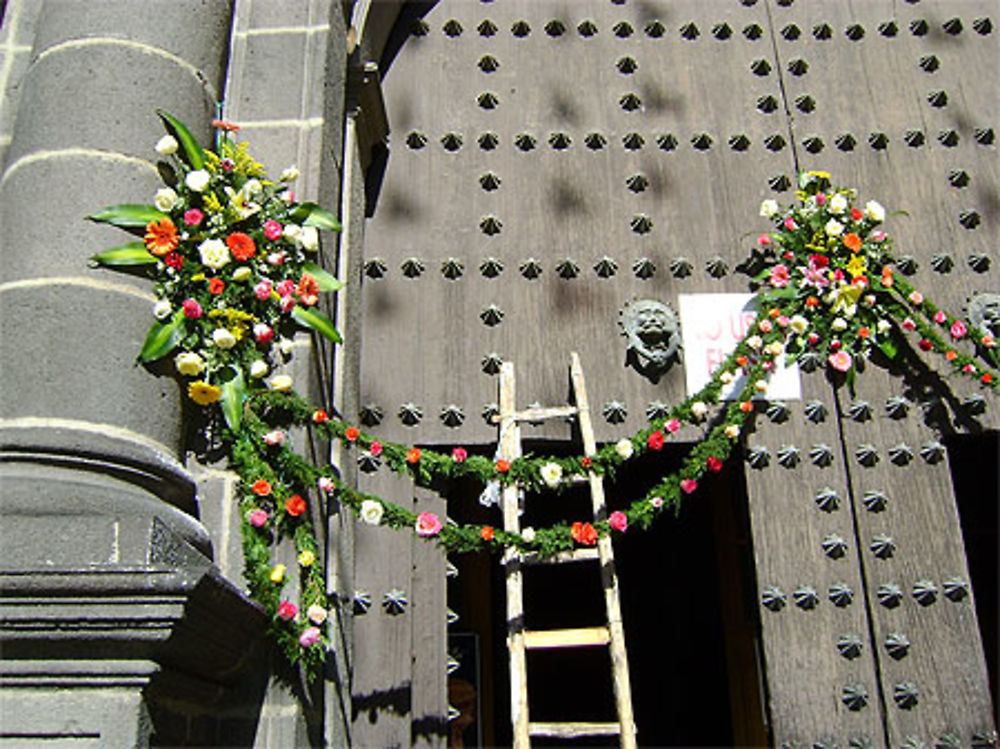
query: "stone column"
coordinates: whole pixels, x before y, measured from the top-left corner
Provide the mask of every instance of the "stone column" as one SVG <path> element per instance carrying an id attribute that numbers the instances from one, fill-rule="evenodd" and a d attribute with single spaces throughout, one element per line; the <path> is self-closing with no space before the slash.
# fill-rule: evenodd
<path id="1" fill-rule="evenodd" d="M 171 376 L 133 364 L 151 318 L 152 295 L 145 279 L 87 267 L 89 255 L 129 239 L 121 231 L 86 221 L 86 216 L 113 203 L 149 202 L 160 184 L 151 149 L 163 132 L 154 110 L 164 108 L 191 125 L 195 135 L 207 143 L 227 57 L 231 8 L 225 0 L 147 0 L 143 2 L 46 0 L 37 16 L 35 37 L 0 184 L 0 503 L 0 703 L 5 733 L 25 739 L 87 738 L 102 746 L 145 746 L 149 730 L 140 690 L 159 672 L 185 673 L 187 694 L 201 684 L 199 698 L 237 671 L 259 611 L 210 566 L 211 542 L 197 515 L 194 484 L 178 460 L 182 443 L 180 390 Z"/>

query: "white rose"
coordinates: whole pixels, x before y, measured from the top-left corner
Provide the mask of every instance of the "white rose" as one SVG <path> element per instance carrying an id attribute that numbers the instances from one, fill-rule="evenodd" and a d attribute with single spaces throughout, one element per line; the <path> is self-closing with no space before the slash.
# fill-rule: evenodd
<path id="1" fill-rule="evenodd" d="M 299 240 L 303 249 L 309 252 L 314 252 L 318 250 L 319 244 L 319 238 L 317 228 L 310 226 L 306 226 L 301 229 Z"/>
<path id="2" fill-rule="evenodd" d="M 701 401 L 696 401 L 690 406 L 691 413 L 693 418 L 699 420 L 705 417 L 708 411 L 707 405 Z"/>
<path id="3" fill-rule="evenodd" d="M 226 328 L 218 328 L 213 331 L 212 335 L 213 343 L 218 347 L 222 349 L 229 349 L 236 345 L 237 340 L 233 334 Z"/>
<path id="4" fill-rule="evenodd" d="M 553 462 L 548 462 L 541 466 L 539 472 L 544 483 L 551 488 L 558 486 L 562 478 L 563 472 L 561 466 Z"/>
<path id="5" fill-rule="evenodd" d="M 176 139 L 170 135 L 165 135 L 155 144 L 155 150 L 162 155 L 171 155 L 176 153 L 179 145 Z"/>
<path id="6" fill-rule="evenodd" d="M 185 178 L 185 185 L 193 191 L 201 193 L 208 187 L 210 180 L 210 176 L 208 172 L 204 170 L 196 170 L 188 173 Z"/>
<path id="7" fill-rule="evenodd" d="M 255 360 L 250 367 L 250 376 L 253 378 L 258 379 L 266 375 L 270 371 L 267 363 L 262 360 Z"/>
<path id="8" fill-rule="evenodd" d="M 747 338 L 746 341 L 747 346 L 754 350 L 759 350 L 763 342 L 761 336 L 754 335 Z"/>
<path id="9" fill-rule="evenodd" d="M 521 531 L 521 535 L 524 542 L 529 544 L 533 542 L 535 538 L 535 530 L 531 527 L 526 527 Z"/>
<path id="10" fill-rule="evenodd" d="M 878 333 L 883 334 L 887 332 L 891 329 L 891 325 L 888 321 L 884 319 L 880 319 L 876 325 L 876 329 Z"/>
<path id="11" fill-rule="evenodd" d="M 808 319 L 801 315 L 794 315 L 789 322 L 789 326 L 793 332 L 802 335 L 808 330 L 809 324 Z"/>
<path id="12" fill-rule="evenodd" d="M 295 165 L 291 165 L 282 171 L 279 177 L 279 182 L 290 182 L 295 180 L 300 174 L 300 170 Z"/>
<path id="13" fill-rule="evenodd" d="M 160 299 L 153 305 L 153 315 L 159 320 L 163 320 L 170 316 L 172 310 L 170 302 L 165 299 Z"/>
<path id="14" fill-rule="evenodd" d="M 270 388 L 277 391 L 287 391 L 291 390 L 293 383 L 293 379 L 291 376 L 284 374 L 280 374 L 272 377 L 268 382 Z"/>
<path id="15" fill-rule="evenodd" d="M 771 355 L 775 357 L 779 356 L 784 353 L 784 346 L 780 341 L 775 341 L 765 346 L 765 351 Z"/>
<path id="16" fill-rule="evenodd" d="M 384 511 L 383 505 L 379 502 L 375 500 L 364 500 L 361 504 L 359 512 L 359 517 L 364 523 L 375 526 L 380 524 Z"/>
<path id="17" fill-rule="evenodd" d="M 826 224 L 824 228 L 827 234 L 834 237 L 839 236 L 842 234 L 844 228 L 841 223 L 834 219 L 830 219 Z"/>
<path id="18" fill-rule="evenodd" d="M 830 213 L 838 215 L 844 212 L 848 206 L 847 198 L 842 193 L 837 193 L 830 198 L 828 205 L 828 209 Z"/>
<path id="19" fill-rule="evenodd" d="M 634 446 L 630 439 L 620 439 L 615 445 L 615 451 L 618 456 L 625 460 L 631 458 L 634 453 Z"/>
<path id="20" fill-rule="evenodd" d="M 182 352 L 175 357 L 175 366 L 180 374 L 188 376 L 196 376 L 203 372 L 205 368 L 205 362 L 199 355 L 193 352 Z"/>
<path id="21" fill-rule="evenodd" d="M 245 195 L 251 197 L 261 194 L 263 190 L 262 186 L 259 180 L 255 179 L 248 179 L 241 189 L 241 192 Z"/>
<path id="22" fill-rule="evenodd" d="M 206 239 L 198 247 L 202 263 L 207 266 L 217 271 L 231 261 L 228 248 L 222 240 L 216 239 Z"/>
<path id="23" fill-rule="evenodd" d="M 720 376 L 720 382 L 724 384 L 729 384 L 733 381 L 734 377 L 732 373 L 728 371 L 724 371 Z"/>
<path id="24" fill-rule="evenodd" d="M 762 393 L 766 392 L 768 388 L 768 383 L 764 380 L 757 380 L 754 385 L 757 392 Z"/>
<path id="25" fill-rule="evenodd" d="M 232 275 L 232 279 L 237 282 L 241 282 L 250 278 L 252 274 L 252 270 L 246 266 L 241 266 L 234 271 Z"/>
<path id="26" fill-rule="evenodd" d="M 302 227 L 294 224 L 286 224 L 283 229 L 283 237 L 287 240 L 297 245 L 300 241 L 302 232 Z"/>
<path id="27" fill-rule="evenodd" d="M 726 426 L 724 431 L 725 435 L 730 439 L 734 439 L 739 436 L 740 432 L 740 426 L 733 424 Z"/>
<path id="28" fill-rule="evenodd" d="M 872 221 L 878 223 L 884 221 L 886 213 L 884 207 L 876 201 L 870 201 L 866 203 L 864 211 L 866 217 Z"/>
<path id="29" fill-rule="evenodd" d="M 313 604 L 307 608 L 306 616 L 313 624 L 320 625 L 326 621 L 328 614 L 327 610 L 323 607 L 317 604 Z"/>
<path id="30" fill-rule="evenodd" d="M 833 320 L 831 324 L 831 329 L 837 332 L 843 331 L 847 329 L 848 325 L 847 321 L 840 317 L 838 317 Z"/>
<path id="31" fill-rule="evenodd" d="M 154 205 L 161 211 L 168 212 L 173 208 L 177 201 L 178 197 L 176 192 L 169 187 L 163 187 L 157 191 L 154 197 Z"/>
<path id="32" fill-rule="evenodd" d="M 776 200 L 772 199 L 765 199 L 760 206 L 760 216 L 767 218 L 771 218 L 777 214 L 779 210 L 779 206 Z"/>

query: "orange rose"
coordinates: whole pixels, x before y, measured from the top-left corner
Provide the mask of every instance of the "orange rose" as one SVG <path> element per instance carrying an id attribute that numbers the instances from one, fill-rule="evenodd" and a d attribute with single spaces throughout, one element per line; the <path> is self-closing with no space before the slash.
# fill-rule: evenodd
<path id="1" fill-rule="evenodd" d="M 290 516 L 295 517 L 301 516 L 306 511 L 306 502 L 300 495 L 296 494 L 291 497 L 286 501 L 285 506 L 286 511 Z"/>
<path id="2" fill-rule="evenodd" d="M 350 426 L 346 428 L 344 435 L 348 441 L 353 442 L 357 440 L 360 435 L 359 431 L 355 426 Z"/>
<path id="3" fill-rule="evenodd" d="M 295 293 L 301 303 L 305 306 L 311 306 L 317 304 L 320 290 L 319 284 L 315 277 L 308 273 L 303 273 Z"/>
<path id="4" fill-rule="evenodd" d="M 507 473 L 510 469 L 510 462 L 506 460 L 502 459 L 497 459 L 495 466 L 497 473 Z"/>
<path id="5" fill-rule="evenodd" d="M 225 287 L 224 280 L 214 277 L 209 279 L 208 284 L 209 292 L 214 295 L 218 295 L 222 293 Z"/>
<path id="6" fill-rule="evenodd" d="M 269 496 L 272 490 L 270 483 L 267 481 L 262 479 L 255 482 L 252 486 L 253 493 L 259 496 Z"/>
<path id="7" fill-rule="evenodd" d="M 480 536 L 482 540 L 488 542 L 493 540 L 495 534 L 493 526 L 483 526 L 480 530 Z"/>
<path id="8" fill-rule="evenodd" d="M 579 544 L 589 546 L 595 545 L 597 540 L 597 532 L 590 522 L 574 522 L 571 527 L 570 533 L 572 538 Z"/>
<path id="9" fill-rule="evenodd" d="M 314 411 L 312 415 L 312 420 L 316 423 L 321 423 L 325 422 L 329 420 L 329 416 L 326 411 L 319 409 Z"/>
<path id="10" fill-rule="evenodd" d="M 844 245 L 853 252 L 857 252 L 862 246 L 862 241 L 858 234 L 852 232 L 845 235 L 842 240 Z"/>
<path id="11" fill-rule="evenodd" d="M 406 457 L 407 462 L 411 464 L 415 464 L 419 462 L 421 458 L 422 454 L 421 449 L 414 447 L 409 450 Z"/>
<path id="12" fill-rule="evenodd" d="M 147 250 L 156 257 L 164 257 L 176 249 L 179 243 L 179 235 L 175 225 L 168 216 L 158 220 L 151 221 L 147 226 L 144 241 Z"/>

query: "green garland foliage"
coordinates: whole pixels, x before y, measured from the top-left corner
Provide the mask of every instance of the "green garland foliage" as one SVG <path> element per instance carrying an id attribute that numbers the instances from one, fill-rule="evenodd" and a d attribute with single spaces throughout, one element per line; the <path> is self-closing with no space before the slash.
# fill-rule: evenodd
<path id="1" fill-rule="evenodd" d="M 147 270 L 156 283 L 156 317 L 139 356 L 145 363 L 172 355 L 179 374 L 189 378 L 188 397 L 207 409 L 220 408 L 231 468 L 238 474 L 245 571 L 250 593 L 270 614 L 272 635 L 291 663 L 300 663 L 311 679 L 320 674 L 329 645 L 328 608 L 313 517 L 323 517 L 337 501 L 369 524 L 410 530 L 456 553 L 508 548 L 545 555 L 596 542 L 601 535 L 648 527 L 665 510 L 678 512 L 684 498 L 721 470 L 763 409 L 768 377 L 785 354 L 796 358 L 803 368 L 822 366 L 852 387 L 860 363 L 874 348 L 893 361 L 916 333 L 918 349 L 941 354 L 957 374 L 976 378 L 985 388 L 998 388 L 996 341 L 967 320 L 945 313 L 893 272 L 889 239 L 881 227 L 886 211 L 873 200 L 860 207 L 854 189 L 834 188 L 825 172 L 802 173 L 796 203 L 783 209 L 773 199 L 762 202 L 761 215 L 772 222 L 772 231 L 759 236 L 754 255 L 757 318 L 705 387 L 632 436 L 600 447 L 593 455 L 534 456 L 495 461 L 456 447 L 447 453 L 379 440 L 296 395 L 290 376 L 272 373 L 294 329 L 304 327 L 339 343 L 339 333 L 317 307 L 320 292 L 336 291 L 342 285 L 310 258 L 318 249 L 318 229 L 339 230 L 335 217 L 316 205 L 297 203 L 289 185 L 297 170 L 288 170 L 274 183 L 242 144 L 230 139 L 237 127 L 219 121 L 216 151 L 204 150 L 181 122 L 161 111 L 167 134 L 156 149 L 173 161 L 159 165 L 166 183 L 150 205 L 121 204 L 89 217 L 139 234 L 143 238 L 92 257 L 101 266 Z M 291 448 L 288 428 L 305 427 L 324 440 L 338 441 L 368 464 L 407 476 L 417 485 L 430 487 L 458 477 L 540 491 L 563 491 L 574 476 L 614 476 L 639 457 L 659 452 L 686 424 L 705 429 L 677 470 L 665 472 L 652 490 L 604 518 L 512 532 L 486 525 L 457 525 L 428 512 L 418 513 L 349 486 L 329 464 L 317 464 Z M 274 562 L 281 543 L 291 543 L 297 562 L 294 572 Z M 298 574 L 298 604 L 281 595 L 289 576 Z M 728 401 L 721 394 L 732 382 L 740 390 Z"/>

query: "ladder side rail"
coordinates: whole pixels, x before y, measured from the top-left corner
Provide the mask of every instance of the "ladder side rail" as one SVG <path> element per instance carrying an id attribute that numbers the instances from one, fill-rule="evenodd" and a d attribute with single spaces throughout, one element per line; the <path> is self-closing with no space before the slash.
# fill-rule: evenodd
<path id="1" fill-rule="evenodd" d="M 615 700 L 621 727 L 621 745 L 623 749 L 636 749 L 637 743 L 626 648 L 621 613 L 619 591 L 611 540 L 606 533 L 597 542 L 610 638 L 609 646 L 611 658 Z M 578 353 L 571 352 L 571 380 L 585 455 L 594 455 L 597 451 L 596 439 L 590 414 L 582 367 Z M 592 471 L 588 471 L 595 520 L 604 520 L 606 516 L 606 502 L 603 485 L 603 479 Z"/>
<path id="2" fill-rule="evenodd" d="M 524 628 L 523 584 L 520 553 L 513 547 L 508 547 L 503 559 L 505 567 L 508 635 L 507 640 L 510 662 L 510 680 L 511 712 L 514 749 L 530 749 L 530 742 L 527 685 L 527 669 Z M 513 362 L 504 362 L 501 367 L 499 382 L 499 456 L 506 460 L 512 460 L 521 454 L 520 430 L 516 418 L 516 394 Z M 504 487 L 502 494 L 502 506 L 504 529 L 515 534 L 520 532 L 519 508 L 521 492 L 515 483 Z"/>

